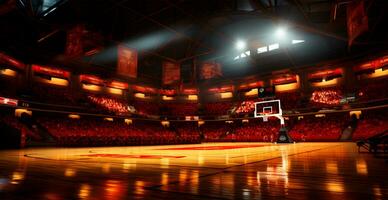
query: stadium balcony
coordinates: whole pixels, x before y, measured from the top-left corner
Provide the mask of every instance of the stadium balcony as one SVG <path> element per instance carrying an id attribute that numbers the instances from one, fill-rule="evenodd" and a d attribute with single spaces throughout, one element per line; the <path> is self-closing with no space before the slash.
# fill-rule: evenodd
<path id="1" fill-rule="evenodd" d="M 343 90 L 339 87 L 328 87 L 330 88 L 325 88 L 315 89 L 312 93 L 310 99 L 309 107 L 317 108 L 330 107 L 336 106 L 340 105 L 340 102 L 343 97 Z"/>
<path id="2" fill-rule="evenodd" d="M 130 112 L 130 107 L 126 101 L 122 99 L 111 97 L 107 97 L 100 95 L 88 95 L 87 98 L 91 103 L 95 105 L 97 109 L 104 110 L 110 113 L 110 114 L 119 115 L 128 115 Z"/>

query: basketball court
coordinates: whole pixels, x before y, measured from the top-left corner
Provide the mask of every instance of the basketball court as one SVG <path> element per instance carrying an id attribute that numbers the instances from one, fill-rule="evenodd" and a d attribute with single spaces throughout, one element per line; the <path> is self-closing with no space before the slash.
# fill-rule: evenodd
<path id="1" fill-rule="evenodd" d="M 178 198 L 185 199 L 275 199 L 281 198 L 296 199 L 309 199 L 313 198 L 338 199 L 350 198 L 355 199 L 386 199 L 388 193 L 387 176 L 384 160 L 376 158 L 369 154 L 358 154 L 355 143 L 306 143 L 284 144 L 258 143 L 203 143 L 205 144 L 128 147 L 48 148 L 0 151 L 0 199 L 22 199 L 27 196 L 33 199 L 152 199 Z"/>

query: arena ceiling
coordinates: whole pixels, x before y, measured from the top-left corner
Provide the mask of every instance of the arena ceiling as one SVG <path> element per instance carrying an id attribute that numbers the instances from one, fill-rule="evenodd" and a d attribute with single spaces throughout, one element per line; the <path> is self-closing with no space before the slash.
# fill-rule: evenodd
<path id="1" fill-rule="evenodd" d="M 0 0 L 0 25 L 2 29 L 0 36 L 1 49 L 29 62 L 52 63 L 76 70 L 108 74 L 115 71 L 117 53 L 114 49 L 117 44 L 123 43 L 139 50 L 139 77 L 159 83 L 161 78 L 161 61 L 166 60 L 177 61 L 182 63 L 182 77 L 184 82 L 193 81 L 196 63 L 206 60 L 215 60 L 223 65 L 224 77 L 228 79 L 277 70 L 295 68 L 333 59 L 386 49 L 388 38 L 385 28 L 387 4 L 384 0 L 367 0 L 370 25 L 369 32 L 355 42 L 352 48 L 348 48 L 346 24 L 346 4 L 350 0 L 183 0 L 33 0 Z M 95 43 L 103 48 L 98 53 L 76 59 L 63 58 L 63 54 L 66 42 L 66 31 L 77 24 L 85 24 L 88 31 L 99 36 Z M 249 49 L 254 49 L 274 42 L 273 35 L 278 27 L 286 27 L 287 31 L 292 39 L 303 39 L 305 43 L 263 55 L 252 55 L 245 59 L 234 60 L 235 56 L 241 54 L 235 48 L 236 41 L 243 40 L 247 43 Z"/>

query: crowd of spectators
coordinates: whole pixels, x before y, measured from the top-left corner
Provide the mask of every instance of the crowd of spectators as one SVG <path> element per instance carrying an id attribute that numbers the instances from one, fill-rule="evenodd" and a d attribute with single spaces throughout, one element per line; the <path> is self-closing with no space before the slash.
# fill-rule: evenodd
<path id="1" fill-rule="evenodd" d="M 387 115 L 388 111 L 387 109 L 382 109 L 384 110 L 376 111 L 364 111 L 362 115 L 361 114 L 361 118 L 358 122 L 356 130 L 354 131 L 352 139 L 355 141 L 360 140 L 366 139 L 373 136 L 381 133 L 388 130 L 388 119 Z"/>
<path id="2" fill-rule="evenodd" d="M 278 119 L 274 120 L 270 119 L 266 122 L 264 122 L 260 120 L 254 119 L 256 120 L 251 120 L 247 123 L 244 123 L 238 126 L 234 129 L 234 132 L 229 133 L 223 140 L 223 141 L 232 142 L 275 142 L 277 138 L 278 132 L 280 128 L 280 124 Z"/>
<path id="3" fill-rule="evenodd" d="M 338 141 L 339 139 L 345 124 L 347 122 L 347 118 L 343 115 L 329 115 L 325 117 L 306 116 L 302 119 L 298 120 L 298 121 L 289 132 L 290 136 L 296 141 Z"/>
<path id="4" fill-rule="evenodd" d="M 232 108 L 233 104 L 232 102 L 217 102 L 215 103 L 205 103 L 203 106 L 204 110 L 204 114 L 207 115 L 227 115 L 229 110 Z"/>
<path id="5" fill-rule="evenodd" d="M 90 95 L 86 98 L 93 104 L 97 106 L 96 107 L 107 111 L 112 114 L 119 115 L 126 115 L 130 113 L 131 111 L 130 106 L 124 100 L 112 97 L 99 96 L 95 95 Z"/>
<path id="6" fill-rule="evenodd" d="M 58 119 L 48 118 L 40 118 L 39 121 L 50 133 L 55 138 L 59 145 L 68 146 L 110 146 L 133 145 L 148 145 L 171 144 L 194 143 L 198 143 L 200 139 L 192 139 L 185 137 L 180 137 L 173 131 L 168 128 L 162 127 L 160 123 L 154 122 L 139 122 L 127 125 L 122 121 L 104 121 L 100 119 L 94 119 L 90 118 L 86 119 L 72 119 L 62 118 Z"/>
<path id="7" fill-rule="evenodd" d="M 29 100 L 37 101 L 43 103 L 53 104 L 60 105 L 74 106 L 78 106 L 78 104 L 74 99 L 72 94 L 69 88 L 67 87 L 60 87 L 52 86 L 41 84 L 37 84 L 32 87 L 33 97 L 34 98 Z"/>
<path id="8" fill-rule="evenodd" d="M 300 92 L 295 92 L 296 91 L 292 92 L 286 92 L 276 93 L 276 98 L 280 100 L 282 109 L 289 110 L 295 109 L 300 107 L 299 104 L 301 100 L 301 97 Z"/>
<path id="9" fill-rule="evenodd" d="M 170 125 L 172 130 L 174 130 L 177 134 L 181 141 L 183 141 L 183 143 L 198 143 L 196 142 L 191 142 L 194 141 L 198 141 L 199 143 L 200 139 L 201 141 L 200 134 L 197 123 L 188 121 L 189 122 L 184 122 L 174 123 Z"/>
<path id="10" fill-rule="evenodd" d="M 161 115 L 170 116 L 194 116 L 198 115 L 198 104 L 196 103 L 163 103 L 165 104 L 161 104 Z"/>
<path id="11" fill-rule="evenodd" d="M 230 125 L 226 124 L 226 123 L 222 121 L 220 122 L 208 122 L 202 125 L 200 128 L 203 135 L 203 140 L 206 142 L 219 142 L 231 129 Z"/>
<path id="12" fill-rule="evenodd" d="M 310 101 L 313 106 L 325 106 L 330 105 L 328 106 L 335 105 L 339 105 L 341 100 L 343 97 L 342 90 L 336 87 L 331 87 L 333 88 L 324 88 L 313 91 L 312 95 L 311 96 Z"/>
<path id="13" fill-rule="evenodd" d="M 240 114 L 242 114 L 253 113 L 255 109 L 255 101 L 251 100 L 247 100 L 249 101 L 244 101 L 240 103 L 237 107 L 235 111 L 235 113 Z"/>
<path id="14" fill-rule="evenodd" d="M 160 113 L 160 109 L 159 104 L 154 102 L 144 101 L 136 100 L 138 101 L 133 101 L 133 104 L 137 113 L 141 115 L 159 115 Z"/>

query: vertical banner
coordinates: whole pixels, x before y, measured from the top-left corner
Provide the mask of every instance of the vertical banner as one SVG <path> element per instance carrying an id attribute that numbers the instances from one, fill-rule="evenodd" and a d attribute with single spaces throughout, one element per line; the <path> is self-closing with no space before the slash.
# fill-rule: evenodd
<path id="1" fill-rule="evenodd" d="M 119 45 L 118 48 L 118 54 L 117 69 L 117 73 L 121 75 L 127 76 L 132 78 L 136 78 L 137 76 L 137 72 L 138 56 L 137 51 L 133 49 L 128 48 L 122 45 Z"/>
<path id="2" fill-rule="evenodd" d="M 201 67 L 200 74 L 201 79 L 209 79 L 222 76 L 221 65 L 219 63 L 213 62 L 204 62 L 206 63 L 202 63 Z"/>
<path id="3" fill-rule="evenodd" d="M 163 79 L 162 81 L 164 85 L 168 85 L 177 83 L 180 79 L 180 64 L 175 62 L 174 62 L 167 61 L 163 62 Z"/>
<path id="4" fill-rule="evenodd" d="M 67 32 L 67 37 L 66 46 L 65 55 L 71 57 L 78 57 L 83 55 L 83 39 L 84 29 L 85 31 L 84 25 L 78 25 L 76 26 Z"/>
<path id="5" fill-rule="evenodd" d="M 368 31 L 368 18 L 367 14 L 365 10 L 365 1 L 363 0 L 354 0 L 356 1 L 351 1 L 347 6 L 347 20 L 348 40 L 348 46 L 350 47 L 356 38 L 364 32 Z"/>

